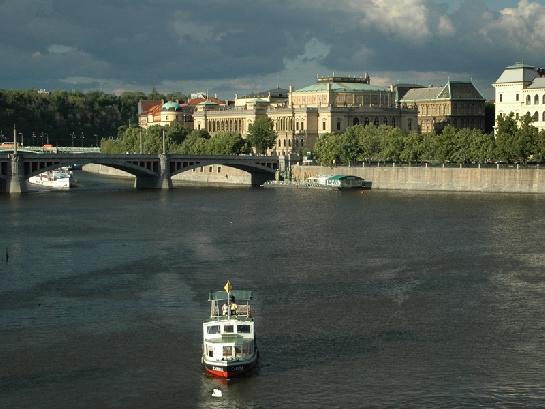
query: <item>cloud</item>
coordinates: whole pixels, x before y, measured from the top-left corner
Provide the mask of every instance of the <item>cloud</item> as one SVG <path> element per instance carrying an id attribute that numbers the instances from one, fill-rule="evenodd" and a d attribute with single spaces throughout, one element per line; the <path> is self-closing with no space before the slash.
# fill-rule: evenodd
<path id="1" fill-rule="evenodd" d="M 500 11 L 499 18 L 491 20 L 481 28 L 480 33 L 489 45 L 498 45 L 515 50 L 523 51 L 525 54 L 542 57 L 544 49 L 545 39 L 545 32 L 542 27 L 545 27 L 545 6 L 535 1 L 524 0 L 520 0 L 516 8 L 506 8 Z"/>
<path id="2" fill-rule="evenodd" d="M 65 54 L 76 51 L 76 48 L 60 44 L 51 44 L 47 49 L 50 54 Z"/>

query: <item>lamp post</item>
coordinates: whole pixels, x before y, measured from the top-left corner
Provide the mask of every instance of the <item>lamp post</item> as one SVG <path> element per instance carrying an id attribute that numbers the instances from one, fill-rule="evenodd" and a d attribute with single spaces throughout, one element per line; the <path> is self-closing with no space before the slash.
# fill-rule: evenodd
<path id="1" fill-rule="evenodd" d="M 19 134 L 21 137 L 21 146 L 24 146 L 24 136 L 22 132 L 19 132 Z"/>
<path id="2" fill-rule="evenodd" d="M 95 140 L 95 147 L 98 147 L 98 135 L 96 134 L 94 134 Z"/>
<path id="3" fill-rule="evenodd" d="M 83 147 L 85 136 L 84 138 L 84 134 L 85 133 L 81 132 L 81 147 Z"/>
<path id="4" fill-rule="evenodd" d="M 74 147 L 75 134 L 72 130 L 71 137 L 71 146 Z"/>

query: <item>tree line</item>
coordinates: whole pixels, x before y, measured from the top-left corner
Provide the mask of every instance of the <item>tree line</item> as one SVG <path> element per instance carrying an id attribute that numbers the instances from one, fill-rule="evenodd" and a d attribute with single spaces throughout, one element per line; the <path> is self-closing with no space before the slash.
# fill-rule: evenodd
<path id="1" fill-rule="evenodd" d="M 101 139 L 117 136 L 119 127 L 123 125 L 137 124 L 137 118 L 138 100 L 143 99 L 165 100 L 172 99 L 184 100 L 186 96 L 179 94 L 164 95 L 154 91 L 150 94 L 139 92 L 126 92 L 119 95 L 114 95 L 96 91 L 85 93 L 77 91 L 53 91 L 49 93 L 41 93 L 36 90 L 31 90 L 0 90 L 0 142 L 12 141 L 14 124 L 19 134 L 18 140 L 24 139 L 24 145 L 36 145 L 48 142 L 58 146 L 94 146 L 99 144 Z"/>
<path id="2" fill-rule="evenodd" d="M 144 129 L 134 126 L 120 126 L 117 138 L 102 139 L 100 147 L 102 153 L 135 153 L 158 154 L 163 152 L 163 142 L 165 152 L 170 154 L 201 155 L 225 155 L 248 154 L 253 152 L 262 153 L 273 146 L 276 140 L 276 135 L 272 128 L 271 120 L 258 118 L 250 127 L 245 139 L 239 133 L 225 132 L 218 132 L 212 136 L 205 130 L 190 130 L 181 126 L 175 122 L 167 126 L 154 125 Z"/>
<path id="3" fill-rule="evenodd" d="M 545 131 L 540 131 L 532 125 L 532 117 L 528 114 L 518 120 L 512 115 L 498 117 L 497 130 L 496 135 L 476 129 L 457 129 L 452 126 L 446 126 L 441 133 L 405 133 L 400 129 L 389 126 L 357 125 L 349 128 L 343 133 L 332 133 L 320 136 L 314 148 L 313 152 L 319 162 L 324 165 L 357 163 L 379 161 L 403 162 L 432 161 L 462 163 L 481 163 L 501 161 L 508 162 L 542 162 L 545 158 Z"/>

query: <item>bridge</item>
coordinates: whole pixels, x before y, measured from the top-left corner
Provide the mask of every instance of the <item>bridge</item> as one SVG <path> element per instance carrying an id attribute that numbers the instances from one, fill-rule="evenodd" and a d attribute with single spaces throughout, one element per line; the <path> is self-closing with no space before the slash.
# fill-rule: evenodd
<path id="1" fill-rule="evenodd" d="M 0 153 L 0 192 L 11 193 L 22 193 L 27 191 L 27 182 L 28 178 L 43 172 L 65 166 L 82 165 L 93 163 L 107 166 L 127 172 L 135 176 L 135 189 L 172 189 L 172 177 L 182 172 L 214 164 L 219 164 L 239 169 L 250 173 L 252 186 L 262 185 L 265 181 L 274 179 L 276 171 L 279 167 L 279 159 L 275 156 L 206 156 L 158 154 L 111 154 L 89 153 L 32 153 L 19 151 L 10 153 Z"/>

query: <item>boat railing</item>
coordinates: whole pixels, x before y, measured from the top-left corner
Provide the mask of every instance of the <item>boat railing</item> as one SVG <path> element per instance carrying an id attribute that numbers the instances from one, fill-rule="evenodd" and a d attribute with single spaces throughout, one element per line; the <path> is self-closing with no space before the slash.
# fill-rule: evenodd
<path id="1" fill-rule="evenodd" d="M 251 318 L 252 316 L 252 310 L 250 304 L 240 304 L 242 305 L 237 305 L 237 309 L 235 311 L 231 311 L 230 317 Z M 212 308 L 210 317 L 216 319 L 228 319 L 230 315 L 221 313 L 219 306 L 217 306 Z"/>

